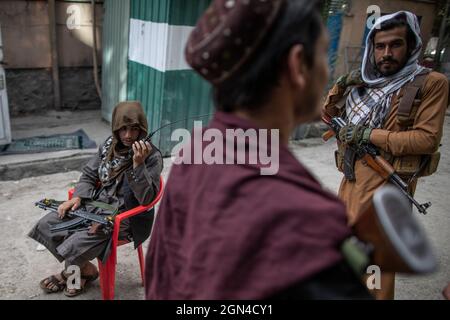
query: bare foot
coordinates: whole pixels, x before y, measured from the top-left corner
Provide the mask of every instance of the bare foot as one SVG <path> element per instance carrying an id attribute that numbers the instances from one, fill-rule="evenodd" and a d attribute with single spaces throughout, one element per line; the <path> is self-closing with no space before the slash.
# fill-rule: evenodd
<path id="1" fill-rule="evenodd" d="M 98 276 L 98 270 L 96 266 L 90 262 L 87 262 L 81 269 L 81 276 L 84 277 L 90 278 L 91 277 Z"/>

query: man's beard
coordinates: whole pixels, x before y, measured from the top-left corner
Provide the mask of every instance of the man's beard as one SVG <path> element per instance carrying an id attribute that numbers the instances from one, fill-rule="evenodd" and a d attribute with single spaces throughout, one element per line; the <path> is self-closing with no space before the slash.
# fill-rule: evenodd
<path id="1" fill-rule="evenodd" d="M 405 59 L 406 60 L 402 63 L 392 58 L 385 58 L 376 64 L 376 68 L 379 73 L 384 77 L 391 76 L 397 73 L 401 70 L 403 69 L 406 64 L 407 60 Z M 397 67 L 387 71 L 382 71 L 382 64 L 386 62 L 394 63 L 398 66 Z"/>

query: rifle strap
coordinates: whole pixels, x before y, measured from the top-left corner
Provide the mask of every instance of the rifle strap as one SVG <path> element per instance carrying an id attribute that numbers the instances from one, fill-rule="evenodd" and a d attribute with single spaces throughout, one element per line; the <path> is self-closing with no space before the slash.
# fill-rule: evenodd
<path id="1" fill-rule="evenodd" d="M 115 215 L 119 212 L 118 208 L 106 203 L 98 201 L 87 201 L 84 203 L 101 209 L 103 209 L 109 211 L 111 211 L 113 215 Z"/>
<path id="2" fill-rule="evenodd" d="M 412 114 L 414 104 L 415 100 L 420 100 L 420 92 L 428 75 L 432 71 L 429 69 L 425 69 L 415 77 L 413 81 L 406 85 L 404 90 L 403 95 L 400 100 L 398 109 L 397 114 L 397 118 L 400 125 L 408 127 L 410 123 L 414 121 L 415 115 L 416 114 Z"/>

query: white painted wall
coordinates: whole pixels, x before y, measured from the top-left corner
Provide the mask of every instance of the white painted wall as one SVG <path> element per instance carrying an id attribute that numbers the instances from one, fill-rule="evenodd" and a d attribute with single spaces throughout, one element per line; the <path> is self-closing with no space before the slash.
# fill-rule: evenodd
<path id="1" fill-rule="evenodd" d="M 194 27 L 190 26 L 173 26 L 166 23 L 157 23 L 149 21 L 145 21 L 136 19 L 130 19 L 129 54 L 129 59 L 147 66 L 162 72 L 180 70 L 186 70 L 190 69 L 184 57 L 184 49 L 190 34 Z"/>

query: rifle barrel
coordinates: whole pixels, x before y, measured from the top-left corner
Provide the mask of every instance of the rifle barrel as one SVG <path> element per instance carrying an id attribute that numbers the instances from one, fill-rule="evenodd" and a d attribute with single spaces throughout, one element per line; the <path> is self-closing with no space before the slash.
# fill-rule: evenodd
<path id="1" fill-rule="evenodd" d="M 407 186 L 406 184 L 399 176 L 395 174 L 390 176 L 389 181 L 395 185 L 409 200 L 418 210 L 421 213 L 425 215 L 427 214 L 427 208 L 431 206 L 431 203 L 420 204 L 413 198 L 407 190 Z"/>

